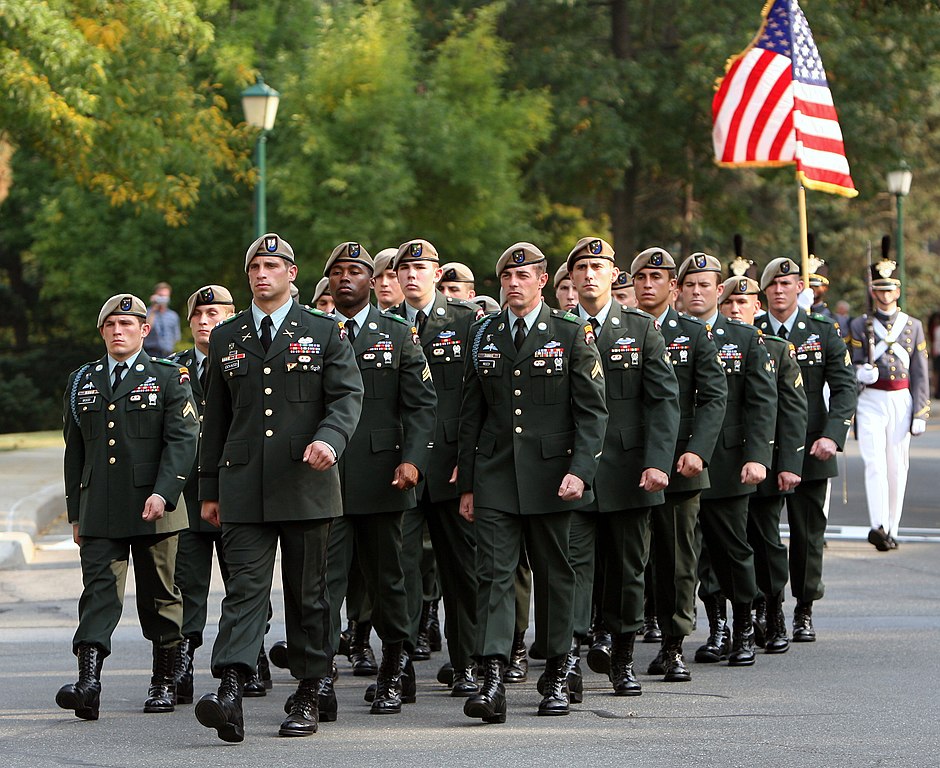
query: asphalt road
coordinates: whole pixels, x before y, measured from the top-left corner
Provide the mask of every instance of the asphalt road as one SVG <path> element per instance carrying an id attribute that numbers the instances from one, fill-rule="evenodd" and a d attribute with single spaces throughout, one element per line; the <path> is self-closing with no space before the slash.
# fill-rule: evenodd
<path id="1" fill-rule="evenodd" d="M 692 664 L 693 681 L 672 685 L 642 674 L 643 696 L 622 699 L 609 694 L 607 681 L 585 669 L 585 701 L 566 718 L 536 718 L 535 665 L 529 682 L 509 689 L 509 719 L 505 725 L 485 725 L 462 716 L 462 701 L 450 697 L 434 679 L 441 655 L 418 665 L 419 699 L 399 716 L 372 717 L 360 695 L 369 679 L 353 678 L 343 660 L 337 687 L 341 715 L 312 738 L 288 739 L 276 737 L 283 701 L 293 688 L 284 670 L 275 670 L 275 687 L 265 699 L 246 700 L 246 742 L 226 745 L 194 720 L 191 704 L 166 715 L 145 715 L 140 711 L 148 683 L 150 649 L 141 636 L 135 610 L 133 580 L 129 578 L 125 616 L 114 637 L 114 652 L 104 665 L 101 720 L 87 723 L 54 706 L 57 687 L 76 678 L 75 660 L 69 651 L 82 579 L 75 551 L 59 546 L 59 531 L 45 538 L 35 564 L 0 574 L 0 765 L 27 768 L 42 766 L 365 766 L 643 766 L 649 768 L 684 766 L 846 766 L 940 766 L 940 729 L 937 725 L 940 665 L 940 548 L 931 543 L 903 544 L 897 552 L 878 553 L 866 542 L 832 541 L 826 553 L 827 597 L 816 606 L 817 643 L 796 645 L 784 656 L 760 656 L 752 669 Z M 208 674 L 208 645 L 197 654 L 197 693 L 215 689 Z M 214 637 L 222 586 L 216 577 L 208 643 Z M 270 641 L 282 637 L 280 584 L 275 587 L 276 618 Z M 637 644 L 638 669 L 643 671 L 655 652 L 655 646 Z M 687 654 L 705 639 L 704 621 L 686 645 Z"/>

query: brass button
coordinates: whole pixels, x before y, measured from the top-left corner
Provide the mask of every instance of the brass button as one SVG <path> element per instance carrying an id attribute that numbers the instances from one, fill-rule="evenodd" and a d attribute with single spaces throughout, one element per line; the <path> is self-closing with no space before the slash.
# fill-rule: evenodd
<path id="1" fill-rule="evenodd" d="M 517 426 L 516 428 L 515 426 L 515 431 L 518 435 L 519 434 L 523 432 L 523 428 L 521 426 Z"/>
<path id="2" fill-rule="evenodd" d="M 514 413 L 515 413 L 516 416 L 522 415 L 522 410 L 520 409 L 515 409 Z"/>
<path id="3" fill-rule="evenodd" d="M 83 412 L 87 412 L 88 409 L 87 406 L 83 406 L 82 410 Z"/>
<path id="4" fill-rule="evenodd" d="M 265 433 L 267 437 L 271 437 L 274 435 L 274 431 L 269 429 Z"/>
<path id="5" fill-rule="evenodd" d="M 230 466 L 230 461 L 227 460 L 225 463 L 225 466 L 228 467 Z"/>
<path id="6" fill-rule="evenodd" d="M 513 392 L 514 396 L 521 396 L 521 390 L 517 389 Z"/>
<path id="7" fill-rule="evenodd" d="M 108 428 L 114 428 L 115 424 L 113 421 L 108 423 Z"/>
<path id="8" fill-rule="evenodd" d="M 517 377 L 521 375 L 521 370 L 519 369 L 515 369 L 514 372 L 514 376 L 518 376 Z"/>
<path id="9" fill-rule="evenodd" d="M 141 409 L 144 409 L 148 406 L 145 404 L 141 404 Z"/>
<path id="10" fill-rule="evenodd" d="M 116 443 L 115 439 L 110 439 L 108 443 L 110 447 L 111 446 L 114 446 Z"/>
<path id="11" fill-rule="evenodd" d="M 271 416 L 273 413 L 273 409 L 266 409 L 265 412 L 265 416 Z"/>
<path id="12" fill-rule="evenodd" d="M 264 389 L 264 393 L 265 395 L 269 395 L 272 394 L 272 388 L 269 387 Z"/>
<path id="13" fill-rule="evenodd" d="M 116 461 L 116 457 L 112 457 L 109 459 L 109 463 L 113 465 Z"/>
<path id="14" fill-rule="evenodd" d="M 109 405 L 108 409 L 111 411 L 115 410 L 116 405 L 112 403 L 112 404 Z"/>
<path id="15" fill-rule="evenodd" d="M 567 449 L 566 452 L 567 455 L 571 455 L 572 454 L 572 450 L 571 449 Z"/>
<path id="16" fill-rule="evenodd" d="M 265 367 L 263 370 L 264 374 L 266 374 L 266 375 L 271 373 L 271 368 L 269 367 Z"/>

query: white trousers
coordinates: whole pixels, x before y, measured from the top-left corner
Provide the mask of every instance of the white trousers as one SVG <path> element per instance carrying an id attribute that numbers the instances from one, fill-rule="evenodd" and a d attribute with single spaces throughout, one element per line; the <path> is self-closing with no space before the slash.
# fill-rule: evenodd
<path id="1" fill-rule="evenodd" d="M 859 396 L 856 416 L 859 447 L 864 462 L 866 495 L 871 527 L 877 529 L 880 525 L 890 536 L 897 537 L 905 493 L 909 466 L 910 429 L 912 416 L 912 400 L 909 389 L 886 391 L 864 388 Z"/>

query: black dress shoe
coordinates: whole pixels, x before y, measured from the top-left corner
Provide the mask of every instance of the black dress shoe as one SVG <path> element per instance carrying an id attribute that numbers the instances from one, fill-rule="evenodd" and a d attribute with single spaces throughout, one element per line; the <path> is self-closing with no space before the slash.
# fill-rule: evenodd
<path id="1" fill-rule="evenodd" d="M 285 669 L 289 669 L 288 653 L 286 641 L 279 641 L 272 645 L 268 652 L 268 656 L 271 664 L 278 668 Z"/>
<path id="2" fill-rule="evenodd" d="M 309 678 L 300 681 L 298 688 L 291 698 L 291 707 L 287 717 L 280 725 L 278 735 L 288 737 L 303 737 L 317 733 L 319 719 L 318 706 L 318 694 L 320 686 L 320 680 L 315 678 Z"/>
<path id="3" fill-rule="evenodd" d="M 476 666 L 472 664 L 466 668 L 455 672 L 453 678 L 451 696 L 456 697 L 469 697 L 479 693 L 479 688 L 476 677 Z"/>
<path id="4" fill-rule="evenodd" d="M 153 667 L 152 676 L 147 698 L 143 707 L 144 713 L 169 713 L 174 711 L 176 700 L 175 664 L 177 650 L 175 646 L 167 648 L 153 647 Z"/>
<path id="5" fill-rule="evenodd" d="M 197 720 L 205 727 L 215 729 L 220 739 L 227 742 L 241 742 L 244 738 L 244 725 L 242 707 L 242 690 L 244 682 L 244 674 L 236 667 L 229 666 L 223 670 L 222 679 L 217 693 L 210 693 L 203 695 L 196 704 L 194 711 Z"/>
<path id="6" fill-rule="evenodd" d="M 890 550 L 894 550 L 898 549 L 899 543 L 890 533 L 887 537 L 887 542 Z"/>
<path id="7" fill-rule="evenodd" d="M 868 534 L 868 540 L 878 551 L 885 552 L 891 550 L 889 539 L 882 526 L 876 529 L 872 528 Z"/>
<path id="8" fill-rule="evenodd" d="M 438 682 L 449 687 L 453 684 L 454 674 L 454 666 L 448 661 L 443 664 L 438 670 L 436 678 Z"/>
<path id="9" fill-rule="evenodd" d="M 101 689 L 100 676 L 104 655 L 98 647 L 87 644 L 80 644 L 77 649 L 79 676 L 77 682 L 62 686 L 56 694 L 56 703 L 60 708 L 74 710 L 76 716 L 85 720 L 98 720 L 99 716 L 100 696 Z"/>
<path id="10" fill-rule="evenodd" d="M 464 705 L 464 714 L 469 717 L 482 719 L 485 723 L 504 723 L 506 719 L 506 702 L 505 689 L 503 683 L 503 664 L 501 660 L 495 657 L 487 657 L 483 662 L 484 680 L 477 694 L 467 699 Z"/>
<path id="11" fill-rule="evenodd" d="M 816 634 L 812 620 L 812 602 L 805 603 L 798 601 L 794 611 L 792 642 L 815 642 L 816 638 Z"/>

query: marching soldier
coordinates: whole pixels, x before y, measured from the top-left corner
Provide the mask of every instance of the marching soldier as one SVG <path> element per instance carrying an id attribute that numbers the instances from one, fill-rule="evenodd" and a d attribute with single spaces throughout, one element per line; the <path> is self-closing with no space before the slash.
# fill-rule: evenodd
<path id="1" fill-rule="evenodd" d="M 692 679 L 682 654 L 682 643 L 693 629 L 696 573 L 695 531 L 701 491 L 709 486 L 708 468 L 724 416 L 728 388 L 725 375 L 709 333 L 702 321 L 678 312 L 671 306 L 676 288 L 676 265 L 672 256 L 662 248 L 652 247 L 636 255 L 631 267 L 639 308 L 657 319 L 678 384 L 680 420 L 671 473 L 663 503 L 652 508 L 653 576 L 656 612 L 663 634 L 661 650 L 648 669 L 649 674 L 663 674 L 665 682 L 683 682 Z M 623 688 L 627 695 L 638 695 L 641 687 L 633 674 L 632 658 Z M 723 636 L 724 620 L 706 604 L 711 622 Z"/>
<path id="2" fill-rule="evenodd" d="M 859 447 L 864 462 L 866 496 L 871 526 L 868 539 L 880 552 L 897 548 L 897 537 L 908 474 L 910 438 L 924 433 L 930 408 L 928 363 L 924 331 L 921 322 L 899 310 L 900 282 L 895 276 L 896 263 L 888 259 L 886 252 L 881 261 L 872 266 L 870 289 L 874 304 L 874 314 L 854 318 L 850 326 L 849 343 L 857 379 L 862 388 L 858 396 L 856 419 Z"/>
<path id="3" fill-rule="evenodd" d="M 683 303 L 689 313 L 705 322 L 711 332 L 727 377 L 728 395 L 724 418 L 709 468 L 710 487 L 702 492 L 699 515 L 704 544 L 708 550 L 710 562 L 722 590 L 721 603 L 726 597 L 731 601 L 733 614 L 732 642 L 728 657 L 728 666 L 749 666 L 755 663 L 754 638 L 751 611 L 757 592 L 752 549 L 747 539 L 748 498 L 765 478 L 772 456 L 777 405 L 776 384 L 768 354 L 758 331 L 753 327 L 725 317 L 718 312 L 718 302 L 722 289 L 720 261 L 708 254 L 694 253 L 679 268 L 678 277 Z"/>
<path id="4" fill-rule="evenodd" d="M 465 703 L 464 714 L 490 722 L 505 722 L 506 704 L 502 675 L 512 645 L 515 614 L 513 581 L 523 540 L 534 576 L 537 643 L 547 652 L 545 693 L 538 710 L 539 715 L 568 714 L 567 659 L 572 633 L 573 571 L 568 561 L 571 511 L 594 501 L 591 489 L 603 443 L 607 417 L 602 366 L 595 347 L 593 327 L 560 310 L 551 310 L 540 297 L 548 278 L 544 253 L 530 243 L 516 243 L 501 255 L 495 269 L 507 298 L 509 308 L 476 324 L 467 364 L 460 418 L 459 463 L 460 514 L 475 525 L 479 581 L 475 656 L 485 670 L 480 692 Z"/>
<path id="5" fill-rule="evenodd" d="M 756 604 L 755 636 L 757 644 L 770 654 L 787 652 L 789 644 L 783 610 L 784 592 L 788 576 L 787 548 L 781 541 L 779 523 L 784 500 L 799 483 L 803 464 L 804 436 L 806 432 L 807 402 L 800 369 L 796 362 L 795 348 L 790 343 L 771 335 L 763 335 L 776 378 L 778 399 L 773 458 L 766 478 L 748 500 L 747 538 L 754 552 L 754 569 L 759 595 Z M 729 318 L 752 326 L 760 306 L 758 282 L 744 273 L 751 263 L 741 258 L 731 264 L 736 274 L 724 282 L 720 300 L 722 313 Z"/>
<path id="6" fill-rule="evenodd" d="M 281 736 L 305 736 L 317 732 L 319 680 L 329 675 L 333 652 L 325 582 L 327 545 L 331 521 L 342 513 L 339 473 L 335 466 L 357 426 L 364 387 L 351 348 L 332 318 L 291 301 L 289 287 L 298 274 L 292 247 L 277 234 L 267 233 L 253 242 L 245 254 L 245 267 L 253 298 L 250 310 L 239 313 L 213 330 L 210 340 L 206 400 L 200 456 L 200 494 L 203 520 L 222 527 L 223 555 L 229 571 L 218 634 L 212 654 L 212 674 L 222 680 L 217 693 L 203 695 L 194 712 L 201 725 L 215 729 L 222 740 L 239 743 L 244 737 L 241 688 L 257 661 L 264 636 L 275 557 L 280 546 L 290 673 L 300 681 L 288 714 L 278 730 Z"/>
<path id="7" fill-rule="evenodd" d="M 128 560 L 133 556 L 138 610 L 143 636 L 153 643 L 153 673 L 144 712 L 173 712 L 176 699 L 174 669 L 176 646 L 181 642 L 182 599 L 173 581 L 178 542 L 177 533 L 188 525 L 185 504 L 176 506 L 196 454 L 198 420 L 189 383 L 189 370 L 142 352 L 143 341 L 150 329 L 145 305 L 136 295 L 118 294 L 104 302 L 96 323 L 108 353 L 97 361 L 88 363 L 70 375 L 64 398 L 65 478 L 68 517 L 81 558 L 83 590 L 79 605 L 79 625 L 73 639 L 73 651 L 78 658 L 79 679 L 57 691 L 56 703 L 85 720 L 99 719 L 101 665 L 111 651 L 111 636 L 121 617 Z"/>
<path id="8" fill-rule="evenodd" d="M 451 685 L 452 696 L 465 697 L 477 691 L 476 674 L 472 657 L 476 618 L 474 602 L 476 591 L 475 539 L 472 526 L 460 516 L 456 481 L 458 424 L 465 361 L 469 351 L 470 326 L 483 311 L 477 305 L 448 297 L 434 289 L 442 274 L 437 249 L 425 239 L 408 240 L 400 246 L 393 262 L 405 300 L 393 311 L 417 329 L 420 343 L 430 367 L 437 400 L 437 409 L 433 448 L 426 472 L 416 490 L 417 506 L 406 513 L 403 526 L 406 580 L 415 640 L 419 629 L 423 592 L 420 570 L 423 527 L 427 524 L 436 558 L 446 617 L 445 628 L 450 662 L 439 670 L 438 681 Z"/>
<path id="9" fill-rule="evenodd" d="M 408 656 L 413 649 L 408 601 L 402 564 L 402 521 L 404 512 L 417 504 L 414 489 L 427 467 L 434 433 L 436 398 L 427 361 L 420 347 L 416 329 L 398 316 L 383 312 L 369 304 L 374 262 L 360 243 L 343 242 L 333 250 L 325 266 L 340 328 L 350 341 L 363 379 L 364 397 L 360 422 L 339 465 L 342 484 L 344 516 L 334 523 L 328 551 L 328 588 L 334 631 L 339 627 L 339 612 L 355 550 L 372 604 L 372 622 L 383 644 L 371 714 L 399 714 L 403 702 L 415 701 L 414 669 Z M 335 719 L 336 700 L 331 678 L 326 678 L 320 690 L 321 719 L 325 702 L 331 719 Z M 363 472 L 371 481 L 363 483 Z"/>
<path id="10" fill-rule="evenodd" d="M 633 689 L 627 670 L 637 630 L 644 624 L 644 572 L 649 555 L 651 506 L 664 503 L 664 490 L 668 484 L 679 421 L 678 385 L 661 336 L 651 316 L 613 301 L 611 287 L 620 283 L 612 247 L 603 239 L 587 237 L 580 240 L 568 256 L 567 267 L 580 297 L 577 315 L 592 327 L 603 366 L 609 417 L 600 463 L 593 484 L 595 501 L 572 515 L 569 561 L 575 571 L 574 627 L 576 638 L 587 634 L 591 621 L 592 598 L 596 590 L 604 627 L 612 636 L 611 656 L 606 659 L 615 695 L 628 695 Z M 598 544 L 599 583 L 595 589 L 595 548 Z M 579 652 L 575 644 L 572 657 Z"/>
<path id="11" fill-rule="evenodd" d="M 824 512 L 828 479 L 839 474 L 835 454 L 843 448 L 857 400 L 855 378 L 849 354 L 833 323 L 822 315 L 808 314 L 797 305 L 797 298 L 804 288 L 798 264 L 785 256 L 771 261 L 762 273 L 760 284 L 768 299 L 768 312 L 756 324 L 762 332 L 783 338 L 794 345 L 797 362 L 801 369 L 808 405 L 807 430 L 800 483 L 786 501 L 790 528 L 789 566 L 791 591 L 796 600 L 792 637 L 795 642 L 812 642 L 817 638 L 812 619 L 813 602 L 823 597 L 822 560 L 826 520 Z M 825 385 L 829 387 L 828 406 L 824 395 Z"/>

